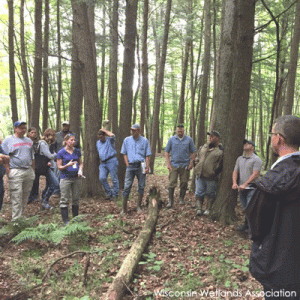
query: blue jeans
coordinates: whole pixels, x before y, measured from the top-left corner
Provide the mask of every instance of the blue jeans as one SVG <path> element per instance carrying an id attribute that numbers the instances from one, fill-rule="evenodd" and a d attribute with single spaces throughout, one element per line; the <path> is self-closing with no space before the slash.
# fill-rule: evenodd
<path id="1" fill-rule="evenodd" d="M 107 196 L 112 197 L 117 197 L 119 193 L 119 189 L 118 170 L 118 158 L 114 157 L 105 162 L 102 162 L 99 167 L 99 179 L 104 188 L 105 191 Z M 113 188 L 111 188 L 107 180 L 108 174 L 110 174 L 112 180 L 113 186 Z"/>
<path id="2" fill-rule="evenodd" d="M 42 195 L 42 200 L 48 202 L 50 197 L 52 196 L 57 189 L 59 189 L 59 182 L 56 175 L 54 170 L 50 168 L 49 168 L 46 175 L 46 188 L 43 190 Z"/>
<path id="3" fill-rule="evenodd" d="M 241 204 L 243 209 L 245 210 L 255 190 L 256 189 L 245 189 L 241 191 L 239 191 L 239 196 Z"/>
<path id="4" fill-rule="evenodd" d="M 4 191 L 4 187 L 3 178 L 1 178 L 0 181 L 0 211 L 1 211 L 3 203 L 4 193 L 5 189 Z"/>
<path id="5" fill-rule="evenodd" d="M 216 199 L 217 191 L 218 187 L 218 183 L 217 181 L 209 180 L 201 178 L 196 178 L 196 189 L 195 193 L 196 197 L 203 198 L 206 194 L 209 199 Z"/>
<path id="6" fill-rule="evenodd" d="M 32 188 L 30 193 L 28 201 L 30 202 L 38 198 L 39 194 L 39 181 L 40 175 L 36 173 L 35 174 L 35 178 L 33 182 Z"/>
<path id="7" fill-rule="evenodd" d="M 123 196 L 129 196 L 134 179 L 135 175 L 137 177 L 138 181 L 138 192 L 139 194 L 143 194 L 144 192 L 146 176 L 146 174 L 143 174 L 141 169 L 141 165 L 139 164 L 130 164 L 126 169 L 125 180 L 124 185 Z"/>

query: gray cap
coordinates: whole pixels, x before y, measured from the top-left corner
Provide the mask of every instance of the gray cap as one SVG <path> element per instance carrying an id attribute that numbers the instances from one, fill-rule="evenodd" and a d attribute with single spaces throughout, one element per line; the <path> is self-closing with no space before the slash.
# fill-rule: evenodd
<path id="1" fill-rule="evenodd" d="M 135 124 L 133 125 L 132 125 L 131 129 L 135 130 L 140 129 L 140 125 L 139 124 Z"/>

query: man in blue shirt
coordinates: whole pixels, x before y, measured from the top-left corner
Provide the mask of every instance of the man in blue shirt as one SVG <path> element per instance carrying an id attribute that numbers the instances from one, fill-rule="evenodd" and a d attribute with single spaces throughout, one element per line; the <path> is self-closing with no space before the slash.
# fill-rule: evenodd
<path id="1" fill-rule="evenodd" d="M 192 138 L 184 134 L 184 127 L 182 124 L 178 124 L 176 132 L 176 135 L 170 138 L 165 149 L 165 157 L 169 171 L 169 201 L 166 208 L 170 208 L 173 206 L 174 196 L 174 190 L 177 184 L 178 174 L 180 177 L 180 191 L 179 204 L 182 205 L 184 204 L 184 199 L 187 188 L 189 177 L 189 172 L 193 167 L 193 162 L 195 158 L 196 154 L 196 149 Z M 170 158 L 170 151 L 171 153 L 171 161 Z"/>
<path id="2" fill-rule="evenodd" d="M 149 172 L 150 166 L 150 158 L 151 152 L 149 143 L 147 139 L 140 135 L 140 127 L 138 124 L 134 124 L 131 128 L 132 135 L 124 140 L 122 145 L 121 154 L 123 154 L 126 167 L 126 171 L 125 178 L 123 194 L 123 208 L 121 214 L 127 213 L 127 202 L 131 189 L 134 178 L 136 176 L 138 180 L 138 189 L 137 210 L 139 212 L 141 212 L 141 204 L 143 196 L 146 176 Z"/>
<path id="3" fill-rule="evenodd" d="M 101 162 L 99 166 L 99 179 L 106 193 L 106 198 L 107 200 L 111 199 L 112 201 L 116 201 L 116 197 L 118 197 L 119 190 L 118 169 L 118 160 L 116 156 L 115 143 L 115 135 L 111 132 L 105 128 L 101 128 L 98 133 L 99 140 L 97 141 L 96 145 Z M 113 185 L 113 190 L 110 186 L 107 180 L 109 172 L 111 177 Z"/>

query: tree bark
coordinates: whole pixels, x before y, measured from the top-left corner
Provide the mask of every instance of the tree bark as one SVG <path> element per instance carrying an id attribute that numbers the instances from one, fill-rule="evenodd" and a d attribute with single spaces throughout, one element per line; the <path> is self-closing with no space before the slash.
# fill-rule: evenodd
<path id="1" fill-rule="evenodd" d="M 126 18 L 125 27 L 124 50 L 124 58 L 122 79 L 121 98 L 120 121 L 119 134 L 116 141 L 117 152 L 120 153 L 122 142 L 125 138 L 129 135 L 130 131 L 132 115 L 132 109 L 133 91 L 132 87 L 133 83 L 135 60 L 135 48 L 136 34 L 137 6 L 138 0 L 128 0 L 126 3 Z M 120 185 L 122 188 L 124 184 L 125 172 L 126 168 L 122 154 L 119 154 L 119 179 Z"/>
<path id="2" fill-rule="evenodd" d="M 11 103 L 12 119 L 13 123 L 18 120 L 17 100 L 16 93 L 15 69 L 14 56 L 14 5 L 14 1 L 12 0 L 8 0 L 9 16 L 9 66 L 10 88 L 10 97 Z"/>
<path id="3" fill-rule="evenodd" d="M 141 102 L 141 110 L 140 114 L 141 114 L 140 120 L 141 134 L 144 134 L 145 121 L 146 111 L 146 107 L 149 101 L 149 91 L 148 70 L 148 51 L 147 47 L 148 27 L 148 18 L 149 4 L 149 0 L 144 0 L 143 24 L 142 48 L 142 81 Z"/>
<path id="4" fill-rule="evenodd" d="M 150 159 L 150 164 L 151 172 L 154 173 L 154 165 L 156 149 L 156 144 L 159 137 L 158 135 L 159 129 L 159 121 L 160 103 L 162 90 L 165 66 L 167 50 L 168 39 L 169 29 L 170 16 L 171 10 L 172 0 L 168 0 L 167 3 L 165 18 L 164 31 L 163 43 L 159 68 L 159 71 L 157 79 L 157 84 L 155 96 L 155 100 L 153 116 L 152 136 L 151 145 L 151 149 L 152 155 Z"/>
<path id="5" fill-rule="evenodd" d="M 72 28 L 72 53 L 71 76 L 71 88 L 69 106 L 69 117 L 70 127 L 72 131 L 76 133 L 78 137 L 80 143 L 80 138 L 81 118 L 83 102 L 83 90 L 81 77 L 82 67 L 80 60 L 79 62 L 79 57 L 78 48 L 76 44 L 75 39 L 76 34 L 75 32 L 78 28 L 73 21 Z"/>
<path id="6" fill-rule="evenodd" d="M 113 0 L 113 14 L 111 20 L 110 30 L 111 40 L 110 66 L 110 80 L 109 103 L 111 114 L 111 125 L 112 132 L 117 133 L 118 131 L 118 110 L 119 112 L 118 105 L 118 18 L 119 18 L 118 14 L 118 10 L 119 4 L 118 0 Z"/>
<path id="7" fill-rule="evenodd" d="M 48 63 L 49 43 L 49 0 L 45 0 L 45 16 L 44 33 L 44 37 L 43 50 L 44 48 L 43 57 L 43 108 L 43 116 L 42 124 L 43 133 L 48 127 L 48 120 L 49 116 L 48 109 Z"/>
<path id="8" fill-rule="evenodd" d="M 234 208 L 236 204 L 236 195 L 231 188 L 232 184 L 231 174 L 237 158 L 242 152 L 242 146 L 245 133 L 248 109 L 253 50 L 254 21 L 255 5 L 255 0 L 248 1 L 238 0 L 237 1 L 225 0 L 224 21 L 221 43 L 220 71 L 216 120 L 216 126 L 213 128 L 220 132 L 223 139 L 224 147 L 223 169 L 217 198 L 213 207 L 212 217 L 226 224 L 232 223 L 230 222 L 236 218 Z M 230 85 L 224 84 L 229 83 Z"/>
<path id="9" fill-rule="evenodd" d="M 103 114 L 103 109 L 105 85 L 105 69 L 106 49 L 106 26 L 105 22 L 106 12 L 106 6 L 104 3 L 103 7 L 103 11 L 102 30 L 102 36 L 103 36 L 101 48 L 101 66 L 100 85 L 100 114 L 99 118 L 100 120 L 100 124 L 102 124 Z"/>
<path id="10" fill-rule="evenodd" d="M 190 47 L 191 41 L 187 31 L 187 35 L 186 39 L 184 56 L 183 63 L 182 75 L 181 86 L 180 98 L 179 105 L 179 111 L 178 122 L 179 124 L 183 124 L 184 123 L 185 105 L 185 91 L 186 81 L 188 66 L 189 57 Z M 189 25 L 190 24 L 186 25 L 189 26 Z"/>
<path id="11" fill-rule="evenodd" d="M 83 90 L 84 100 L 85 129 L 84 158 L 84 174 L 86 175 L 85 184 L 85 190 L 86 196 L 93 196 L 101 194 L 98 176 L 98 168 L 95 168 L 99 163 L 98 153 L 96 147 L 97 133 L 101 125 L 99 122 L 100 108 L 98 99 L 97 80 L 97 73 L 93 49 L 94 49 L 92 35 L 88 21 L 88 15 L 87 4 L 76 0 L 72 0 L 73 17 L 74 27 L 77 27 L 74 31 L 74 39 L 78 49 L 79 56 L 79 60 L 81 64 L 81 77 Z"/>
<path id="12" fill-rule="evenodd" d="M 289 71 L 287 87 L 287 94 L 284 109 L 284 115 L 288 115 L 292 114 L 292 110 L 294 101 L 295 83 L 296 77 L 297 65 L 299 49 L 300 35 L 300 3 L 299 1 L 296 5 L 295 20 L 294 31 L 291 43 L 290 61 L 289 64 Z"/>
<path id="13" fill-rule="evenodd" d="M 122 299 L 125 295 L 126 290 L 133 277 L 134 272 L 143 253 L 145 248 L 149 241 L 153 232 L 157 222 L 160 197 L 159 192 L 157 192 L 156 188 L 151 188 L 150 192 L 148 210 L 148 216 L 138 237 L 133 244 L 120 269 L 109 289 L 103 299 L 108 300 L 112 299 L 115 300 Z"/>
<path id="14" fill-rule="evenodd" d="M 57 44 L 58 64 L 58 70 L 57 83 L 58 87 L 57 98 L 57 109 L 56 126 L 56 130 L 59 131 L 61 127 L 61 113 L 62 87 L 62 83 L 61 60 L 61 43 L 60 24 L 60 0 L 57 0 L 56 10 L 57 18 L 57 23 L 56 21 L 57 29 Z"/>
<path id="15" fill-rule="evenodd" d="M 203 65 L 203 72 L 201 92 L 201 97 L 200 112 L 198 124 L 198 143 L 201 145 L 206 142 L 206 134 L 205 121 L 207 101 L 209 89 L 208 88 L 209 84 L 210 66 L 211 32 L 211 11 L 210 13 L 211 5 L 211 0 L 205 0 L 204 4 L 205 14 L 205 37 Z"/>
<path id="16" fill-rule="evenodd" d="M 31 96 L 29 79 L 27 66 L 26 53 L 25 40 L 24 11 L 24 6 L 25 0 L 21 0 L 20 11 L 20 35 L 21 55 L 21 67 L 23 79 L 24 80 L 25 90 L 27 108 L 28 116 L 28 121 L 30 125 L 31 123 L 30 119 L 31 109 Z"/>
<path id="17" fill-rule="evenodd" d="M 33 93 L 31 115 L 31 125 L 39 130 L 40 109 L 41 99 L 41 91 L 42 69 L 42 4 L 43 0 L 35 0 L 35 55 L 34 64 L 33 87 Z"/>

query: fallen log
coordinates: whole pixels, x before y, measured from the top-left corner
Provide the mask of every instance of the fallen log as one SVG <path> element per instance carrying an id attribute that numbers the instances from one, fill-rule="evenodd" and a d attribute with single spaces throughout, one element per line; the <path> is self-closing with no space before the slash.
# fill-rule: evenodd
<path id="1" fill-rule="evenodd" d="M 134 272 L 138 264 L 146 246 L 148 243 L 155 228 L 158 216 L 158 212 L 160 205 L 160 194 L 156 187 L 151 187 L 148 197 L 149 197 L 148 212 L 148 216 L 145 222 L 139 235 L 133 244 L 121 267 L 114 280 L 107 292 L 102 299 L 107 300 L 118 300 L 123 298 L 133 277 Z"/>

